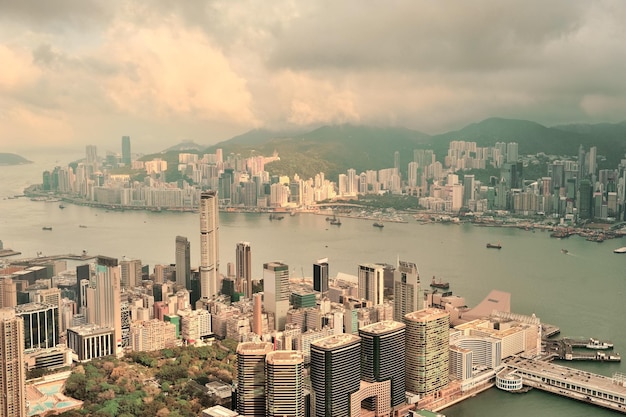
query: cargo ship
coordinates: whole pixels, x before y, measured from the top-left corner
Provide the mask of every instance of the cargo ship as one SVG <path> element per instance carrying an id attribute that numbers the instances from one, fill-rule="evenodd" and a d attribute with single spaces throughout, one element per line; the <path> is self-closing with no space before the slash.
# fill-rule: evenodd
<path id="1" fill-rule="evenodd" d="M 436 281 L 435 276 L 433 276 L 430 286 L 436 288 L 445 289 L 449 289 L 450 284 L 448 283 L 450 282 L 442 282 L 440 278 L 439 281 Z"/>

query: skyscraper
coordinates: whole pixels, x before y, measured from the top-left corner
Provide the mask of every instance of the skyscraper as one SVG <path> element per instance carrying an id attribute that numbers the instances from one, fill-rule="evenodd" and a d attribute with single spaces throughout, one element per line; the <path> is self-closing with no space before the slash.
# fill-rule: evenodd
<path id="1" fill-rule="evenodd" d="M 394 273 L 394 320 L 401 322 L 406 314 L 419 310 L 423 308 L 423 293 L 420 284 L 419 272 L 415 263 L 398 260 L 398 265 Z"/>
<path id="2" fill-rule="evenodd" d="M 114 340 L 115 346 L 121 346 L 121 296 L 120 289 L 121 285 L 120 268 L 117 264 L 117 260 L 113 258 L 109 258 L 99 257 L 95 276 L 91 278 L 89 288 L 87 288 L 87 318 L 88 322 L 103 327 L 113 328 L 114 334 Z"/>
<path id="3" fill-rule="evenodd" d="M 288 309 L 289 311 L 289 298 L 291 293 L 289 287 L 289 269 L 288 265 L 278 262 L 271 262 L 263 265 L 264 302 L 265 310 L 274 313 L 275 325 L 275 330 L 284 330 Z"/>
<path id="4" fill-rule="evenodd" d="M 142 280 L 142 269 L 141 260 L 135 259 L 125 259 L 120 262 L 121 278 L 121 287 L 126 289 L 133 288 L 140 285 Z"/>
<path id="5" fill-rule="evenodd" d="M 304 357 L 302 353 L 297 351 L 274 351 L 268 353 L 266 357 L 266 414 L 267 417 L 304 417 L 305 413 L 304 388 L 303 384 L 304 380 Z"/>
<path id="6" fill-rule="evenodd" d="M 588 154 L 588 174 L 592 176 L 593 179 L 594 174 L 595 176 L 597 165 L 597 147 L 593 146 L 594 147 L 590 147 Z"/>
<path id="7" fill-rule="evenodd" d="M 435 393 L 448 385 L 449 379 L 449 313 L 440 309 L 429 308 L 406 314 L 404 318 L 406 326 L 406 357 L 405 361 L 406 383 L 406 390 L 421 395 L 429 395 Z"/>
<path id="8" fill-rule="evenodd" d="M 368 382 L 380 382 L 391 379 L 391 408 L 405 403 L 405 368 L 404 364 L 405 352 L 405 324 L 390 320 L 376 323 L 360 328 L 359 333 L 361 340 L 361 378 Z M 372 409 L 371 404 L 365 404 L 367 409 Z"/>
<path id="9" fill-rule="evenodd" d="M 310 347 L 311 355 L 311 385 L 315 395 L 315 417 L 344 417 L 350 415 L 350 395 L 358 391 L 360 387 L 361 374 L 360 370 L 361 338 L 351 334 L 340 334 L 331 336 L 312 342 Z"/>
<path id="10" fill-rule="evenodd" d="M 266 355 L 273 350 L 272 344 L 267 342 L 244 342 L 237 345 L 237 368 L 238 372 L 237 391 L 237 412 L 242 415 L 253 417 L 264 417 L 266 414 L 266 392 L 265 363 Z"/>
<path id="11" fill-rule="evenodd" d="M 201 298 L 208 299 L 215 295 L 218 287 L 219 259 L 219 222 L 218 197 L 215 191 L 201 192 L 200 205 L 200 230 L 201 234 L 200 238 L 201 248 L 200 280 Z"/>
<path id="12" fill-rule="evenodd" d="M 122 163 L 126 166 L 130 166 L 131 164 L 131 150 L 130 137 L 128 136 L 122 136 Z"/>
<path id="13" fill-rule="evenodd" d="M 7 417 L 27 417 L 26 402 L 25 373 L 25 365 L 23 355 L 24 340 L 23 321 L 21 317 L 16 317 L 15 313 L 13 308 L 1 308 L 0 313 L 0 411 L 0 416 Z"/>
<path id="14" fill-rule="evenodd" d="M 315 291 L 322 293 L 328 292 L 329 286 L 329 268 L 328 259 L 324 258 L 317 261 L 313 266 L 313 287 Z"/>
<path id="15" fill-rule="evenodd" d="M 176 275 L 176 283 L 181 286 L 183 286 L 190 291 L 191 281 L 190 249 L 190 244 L 187 238 L 182 236 L 176 236 L 175 243 L 175 253 Z"/>
<path id="16" fill-rule="evenodd" d="M 379 305 L 384 303 L 384 266 L 377 264 L 363 264 L 358 266 L 358 284 L 359 298 L 367 300 L 370 305 Z"/>
<path id="17" fill-rule="evenodd" d="M 242 292 L 245 288 L 245 294 L 247 299 L 252 299 L 252 283 L 251 260 L 251 248 L 249 242 L 238 242 L 236 248 L 236 268 L 235 275 L 236 277 L 237 291 Z"/>

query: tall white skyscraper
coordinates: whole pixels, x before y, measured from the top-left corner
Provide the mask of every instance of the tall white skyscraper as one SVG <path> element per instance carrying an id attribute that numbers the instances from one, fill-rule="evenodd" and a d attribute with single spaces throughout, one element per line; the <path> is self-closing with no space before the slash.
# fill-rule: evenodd
<path id="1" fill-rule="evenodd" d="M 278 262 L 264 263 L 263 270 L 264 294 L 264 304 L 266 311 L 274 313 L 276 330 L 284 330 L 286 321 L 287 313 L 289 309 L 289 298 L 290 294 L 289 285 L 289 270 L 288 265 Z"/>
<path id="2" fill-rule="evenodd" d="M 87 289 L 87 316 L 88 322 L 103 327 L 113 328 L 114 332 L 114 342 L 116 346 L 121 347 L 121 334 L 122 330 L 121 317 L 121 270 L 116 258 L 98 257 L 95 276 L 91 277 L 90 283 Z"/>
<path id="3" fill-rule="evenodd" d="M 509 163 L 514 163 L 518 162 L 519 155 L 518 154 L 518 143 L 514 142 L 509 142 L 511 143 L 507 143 L 506 154 L 506 162 Z"/>
<path id="4" fill-rule="evenodd" d="M 201 294 L 201 298 L 207 299 L 213 296 L 217 293 L 218 283 L 219 259 L 219 222 L 218 199 L 217 192 L 213 191 L 210 191 L 201 193 L 200 204 L 200 225 L 201 239 L 200 244 L 201 248 L 200 280 Z"/>

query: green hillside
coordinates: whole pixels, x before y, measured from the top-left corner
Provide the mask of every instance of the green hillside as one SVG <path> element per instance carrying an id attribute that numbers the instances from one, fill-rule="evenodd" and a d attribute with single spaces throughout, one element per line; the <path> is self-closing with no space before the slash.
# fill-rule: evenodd
<path id="1" fill-rule="evenodd" d="M 16 165 L 27 164 L 32 162 L 16 154 L 10 153 L 0 153 L 0 166 Z"/>

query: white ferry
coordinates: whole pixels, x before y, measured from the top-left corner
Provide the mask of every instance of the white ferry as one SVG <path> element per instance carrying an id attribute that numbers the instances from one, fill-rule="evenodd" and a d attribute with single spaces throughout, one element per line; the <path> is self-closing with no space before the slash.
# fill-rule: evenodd
<path id="1" fill-rule="evenodd" d="M 599 340 L 592 338 L 590 338 L 589 342 L 586 346 L 586 348 L 591 349 L 603 349 L 601 350 L 609 349 L 613 348 L 613 344 L 608 342 L 603 342 Z"/>
<path id="2" fill-rule="evenodd" d="M 626 253 L 626 246 L 624 247 L 622 247 L 614 250 L 613 252 L 616 253 L 620 254 L 625 253 Z"/>

